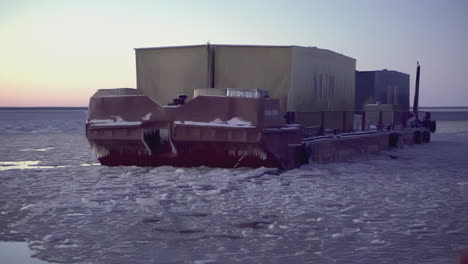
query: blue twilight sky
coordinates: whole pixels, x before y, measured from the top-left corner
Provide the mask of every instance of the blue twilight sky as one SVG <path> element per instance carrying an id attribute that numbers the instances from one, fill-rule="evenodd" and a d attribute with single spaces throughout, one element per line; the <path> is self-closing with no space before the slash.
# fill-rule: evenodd
<path id="1" fill-rule="evenodd" d="M 386 68 L 411 74 L 411 88 L 413 92 L 416 61 L 419 60 L 422 66 L 420 104 L 424 106 L 468 106 L 468 0 L 344 0 L 302 1 L 298 0 L 238 1 L 104 1 L 0 0 L 0 106 L 84 106 L 97 88 L 136 87 L 134 47 L 204 44 L 209 41 L 214 44 L 254 44 L 315 46 L 335 51 L 357 59 L 357 70 L 380 70 Z"/>

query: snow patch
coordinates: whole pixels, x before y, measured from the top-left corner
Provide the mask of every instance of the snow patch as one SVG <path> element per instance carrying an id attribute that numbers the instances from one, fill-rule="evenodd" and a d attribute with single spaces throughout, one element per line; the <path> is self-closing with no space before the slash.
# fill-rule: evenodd
<path id="1" fill-rule="evenodd" d="M 227 121 L 227 124 L 239 126 L 252 126 L 252 123 L 248 121 L 245 121 L 237 117 L 235 117 Z"/>
<path id="2" fill-rule="evenodd" d="M 120 116 L 113 116 L 113 117 L 116 123 L 117 122 L 124 122 L 123 118 Z"/>
<path id="3" fill-rule="evenodd" d="M 52 241 L 53 237 L 53 235 L 51 234 L 47 234 L 49 235 L 43 236 L 45 237 L 41 240 L 46 241 Z"/>
<path id="4" fill-rule="evenodd" d="M 356 251 L 365 251 L 369 250 L 369 247 L 359 247 L 354 250 Z"/>
<path id="5" fill-rule="evenodd" d="M 27 205 L 26 205 L 20 208 L 20 210 L 24 210 L 29 209 L 35 206 L 33 205 L 35 204 L 29 204 Z"/>
<path id="6" fill-rule="evenodd" d="M 352 205 L 350 206 L 340 210 L 341 213 L 343 213 L 353 209 L 357 206 L 354 205 Z"/>
<path id="7" fill-rule="evenodd" d="M 43 152 L 53 149 L 55 149 L 55 147 L 46 147 L 46 148 L 30 149 L 21 149 L 18 151 L 34 151 Z"/>
<path id="8" fill-rule="evenodd" d="M 150 112 L 146 114 L 146 115 L 142 117 L 142 121 L 143 120 L 147 121 L 150 120 L 152 113 Z"/>
<path id="9" fill-rule="evenodd" d="M 37 165 L 41 162 L 39 161 L 10 161 L 6 162 L 0 162 L 0 171 L 12 170 L 19 169 L 42 169 L 59 168 L 68 167 L 66 166 L 47 166 Z"/>
<path id="10" fill-rule="evenodd" d="M 91 119 L 93 120 L 89 120 L 88 123 L 89 124 L 99 124 L 112 123 L 116 121 L 112 119 Z"/>
<path id="11" fill-rule="evenodd" d="M 83 163 L 78 166 L 84 167 L 95 166 L 96 166 L 100 165 L 100 163 Z"/>
<path id="12" fill-rule="evenodd" d="M 79 246 L 75 244 L 70 244 L 72 245 L 56 245 L 55 248 L 63 249 L 64 248 L 75 248 Z"/>
<path id="13" fill-rule="evenodd" d="M 384 244 L 385 242 L 385 241 L 377 239 L 372 240 L 370 243 L 373 244 Z"/>
<path id="14" fill-rule="evenodd" d="M 116 121 L 118 122 L 106 123 L 102 123 L 90 125 L 93 127 L 109 127 L 126 126 L 138 126 L 142 124 L 142 122 L 140 121 Z"/>
<path id="15" fill-rule="evenodd" d="M 336 234 L 332 234 L 331 237 L 334 238 L 340 238 L 344 237 L 344 234 L 342 233 L 334 233 Z"/>
<path id="16" fill-rule="evenodd" d="M 137 126 L 141 125 L 142 121 L 126 121 L 120 116 L 112 116 L 113 119 L 93 119 L 88 121 L 88 125 L 89 123 L 91 127 L 99 127 L 118 126 Z"/>
<path id="17" fill-rule="evenodd" d="M 463 226 L 462 228 L 459 228 L 455 230 L 450 230 L 445 233 L 449 234 L 462 234 L 464 230 Z"/>
<path id="18" fill-rule="evenodd" d="M 224 121 L 218 118 L 210 122 L 189 121 L 174 121 L 174 124 L 179 124 L 179 125 L 183 124 L 186 125 L 201 126 L 222 127 L 254 127 L 252 123 L 253 122 L 245 121 L 237 117 L 235 117 L 229 120 L 225 121 Z"/>
<path id="19" fill-rule="evenodd" d="M 214 260 L 196 260 L 195 259 L 194 264 L 216 264 L 216 261 Z"/>

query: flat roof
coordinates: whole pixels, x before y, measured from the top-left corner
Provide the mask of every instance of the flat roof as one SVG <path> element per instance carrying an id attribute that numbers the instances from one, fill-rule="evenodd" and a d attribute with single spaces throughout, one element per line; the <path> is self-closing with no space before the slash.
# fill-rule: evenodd
<path id="1" fill-rule="evenodd" d="M 394 73 L 406 75 L 410 76 L 410 74 L 402 72 L 401 72 L 394 70 L 382 69 L 384 70 L 379 70 L 367 71 L 369 70 L 364 71 L 360 71 L 356 70 L 356 72 L 361 73 Z"/>
<path id="2" fill-rule="evenodd" d="M 283 48 L 298 47 L 300 46 L 289 45 L 291 46 L 285 45 L 253 45 L 241 44 L 243 45 L 235 44 L 216 44 L 206 43 L 208 44 L 189 45 L 169 46 L 151 47 L 133 48 L 136 50 L 160 49 L 175 48 L 181 48 L 200 47 L 213 46 L 217 46 L 226 47 L 224 46 L 231 47 L 262 47 L 279 48 Z"/>
<path id="3" fill-rule="evenodd" d="M 328 49 L 325 49 L 319 48 L 315 46 L 310 46 L 284 45 L 259 45 L 237 44 L 214 44 L 208 43 L 206 44 L 190 45 L 170 46 L 150 47 L 134 48 L 135 51 L 142 50 L 168 49 L 187 48 L 208 47 L 208 46 L 231 47 L 251 47 L 256 48 L 254 47 L 263 48 L 302 48 L 306 49 L 311 48 L 327 52 L 346 57 L 353 60 L 357 60 L 356 59 Z"/>

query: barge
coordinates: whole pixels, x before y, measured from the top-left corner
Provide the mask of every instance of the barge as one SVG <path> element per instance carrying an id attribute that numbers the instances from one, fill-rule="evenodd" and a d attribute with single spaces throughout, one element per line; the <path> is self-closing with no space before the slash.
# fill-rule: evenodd
<path id="1" fill-rule="evenodd" d="M 161 91 L 154 92 L 159 86 L 153 82 L 155 89 L 100 89 L 91 97 L 89 105 L 89 114 L 86 125 L 86 136 L 97 158 L 102 165 L 113 166 L 161 166 L 166 165 L 182 167 L 204 166 L 233 168 L 238 167 L 277 167 L 283 169 L 291 169 L 306 163 L 339 161 L 351 158 L 358 154 L 370 154 L 407 144 L 429 143 L 431 132 L 435 132 L 435 121 L 430 119 L 430 114 L 425 114 L 423 118 L 418 111 L 389 111 L 376 105 L 373 110 L 357 112 L 352 109 L 339 110 L 335 109 L 318 109 L 321 111 L 301 111 L 302 101 L 295 105 L 300 108 L 291 110 L 292 98 L 299 97 L 288 92 L 289 98 L 276 98 L 269 93 L 284 95 L 283 91 L 263 89 L 221 88 L 208 87 L 193 89 L 193 94 L 178 94 L 180 90 L 169 88 L 165 93 L 173 93 L 174 100 L 163 106 L 156 97 Z M 215 86 L 214 76 L 215 66 L 212 47 L 208 45 L 206 50 L 208 65 L 206 69 L 209 86 Z M 335 78 L 327 75 L 329 94 L 336 93 Z M 137 72 L 138 84 L 146 81 L 142 72 Z M 159 75 L 164 70 L 157 70 Z M 419 81 L 419 65 L 417 79 Z"/>

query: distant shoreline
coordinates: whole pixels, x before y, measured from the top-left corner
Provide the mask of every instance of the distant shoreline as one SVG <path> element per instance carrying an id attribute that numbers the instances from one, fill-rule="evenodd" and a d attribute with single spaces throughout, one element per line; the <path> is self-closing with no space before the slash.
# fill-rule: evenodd
<path id="1" fill-rule="evenodd" d="M 468 106 L 421 106 L 418 108 L 427 109 L 455 109 L 460 108 L 465 109 L 463 108 L 468 108 Z M 412 105 L 410 108 L 412 109 Z"/>
<path id="2" fill-rule="evenodd" d="M 0 107 L 0 110 L 88 110 L 88 107 Z"/>

